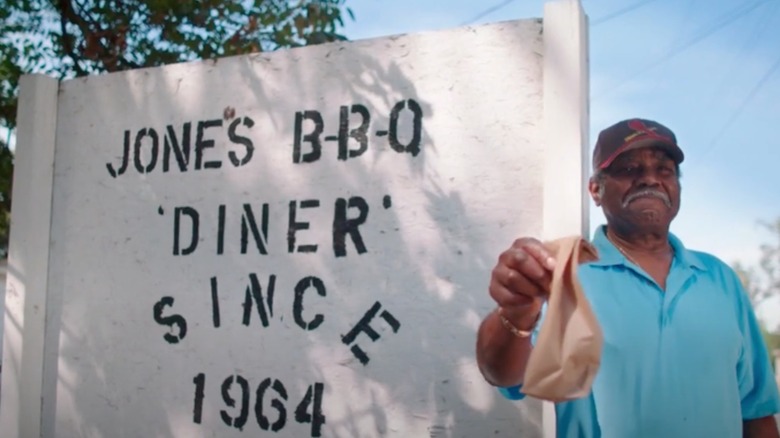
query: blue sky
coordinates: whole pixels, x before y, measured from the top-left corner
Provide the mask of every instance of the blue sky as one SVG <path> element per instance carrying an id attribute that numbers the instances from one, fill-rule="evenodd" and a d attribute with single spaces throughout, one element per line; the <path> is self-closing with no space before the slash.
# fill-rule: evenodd
<path id="1" fill-rule="evenodd" d="M 591 147 L 599 130 L 620 119 L 636 116 L 658 120 L 674 130 L 686 155 L 683 165 L 683 206 L 671 229 L 688 247 L 713 253 L 728 263 L 738 261 L 754 265 L 759 258 L 759 244 L 777 240 L 757 224 L 759 220 L 773 220 L 780 217 L 780 0 L 582 0 L 583 7 L 590 20 Z M 345 34 L 352 40 L 543 16 L 544 0 L 508 0 L 482 1 L 456 0 L 347 0 L 356 20 L 346 22 Z M 760 307 L 759 312 L 772 328 L 780 323 L 780 300 L 773 300 Z M 603 222 L 600 210 L 591 207 L 591 228 Z"/>

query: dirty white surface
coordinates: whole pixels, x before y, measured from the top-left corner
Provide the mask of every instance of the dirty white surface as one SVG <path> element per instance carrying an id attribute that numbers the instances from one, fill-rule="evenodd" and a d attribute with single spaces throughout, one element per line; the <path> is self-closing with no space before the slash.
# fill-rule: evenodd
<path id="1" fill-rule="evenodd" d="M 62 83 L 59 99 L 50 274 L 50 315 L 56 326 L 56 401 L 46 398 L 43 410 L 55 419 L 44 427 L 60 436 L 126 437 L 145 436 L 256 436 L 272 429 L 281 437 L 413 437 L 541 436 L 540 405 L 505 401 L 481 379 L 473 357 L 477 324 L 492 306 L 485 289 L 496 255 L 518 235 L 541 233 L 543 162 L 541 22 L 528 20 L 471 28 L 316 47 L 81 79 Z M 295 163 L 296 117 L 299 113 L 302 157 L 311 157 L 315 112 L 321 116 L 321 156 L 312 162 Z M 336 251 L 340 208 L 357 226 L 365 253 L 347 233 L 342 257 Z M 182 171 L 172 150 L 174 134 L 179 147 L 189 139 L 190 156 Z M 347 160 L 339 159 L 339 121 L 344 116 Z M 364 123 L 368 145 L 360 154 L 360 134 L 348 135 Z M 258 302 L 246 293 L 255 277 Z M 130 150 L 126 168 L 122 171 L 125 140 Z M 254 240 L 250 210 L 262 245 Z M 349 337 L 363 317 L 366 325 Z M 198 216 L 198 234 L 193 233 L 193 217 Z"/>

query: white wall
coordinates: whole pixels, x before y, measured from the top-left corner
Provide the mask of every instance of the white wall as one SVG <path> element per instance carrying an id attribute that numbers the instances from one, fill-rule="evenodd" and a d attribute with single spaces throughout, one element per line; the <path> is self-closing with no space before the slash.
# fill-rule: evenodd
<path id="1" fill-rule="evenodd" d="M 0 306 L 4 302 L 5 298 L 7 266 L 7 259 L 2 259 L 0 262 Z M 3 331 L 4 325 L 0 317 L 0 351 L 2 351 L 2 345 Z M 0 366 L 2 363 L 2 358 L 0 358 Z"/>
<path id="2" fill-rule="evenodd" d="M 0 303 L 4 303 L 5 299 L 7 264 L 7 260 L 3 259 L 4 260 L 0 260 Z M 0 351 L 2 351 L 2 344 L 4 325 L 2 319 L 0 317 Z M 2 359 L 0 356 L 0 395 L 2 392 Z M 0 304 L 0 309 L 4 309 L 4 305 Z"/>
<path id="3" fill-rule="evenodd" d="M 542 436 L 541 405 L 536 402 L 509 403 L 481 379 L 473 358 L 477 325 L 492 306 L 485 289 L 496 256 L 518 235 L 543 235 L 544 182 L 549 176 L 549 154 L 579 153 L 583 144 L 549 148 L 543 113 L 546 49 L 540 20 L 523 20 L 484 26 L 313 47 L 64 81 L 59 88 L 48 279 L 40 422 L 43 436 L 222 436 L 255 436 L 275 427 L 280 437 L 323 436 Z M 321 156 L 310 162 L 295 162 L 296 136 L 306 157 L 313 147 L 307 138 L 321 116 Z M 171 130 L 180 145 L 189 134 L 190 156 L 185 171 L 165 153 Z M 363 245 L 346 235 L 343 245 L 333 236 L 354 221 Z M 13 426 L 36 420 L 6 409 L 0 420 Z M 577 117 L 559 124 L 559 131 L 580 133 Z M 365 121 L 367 148 L 359 153 L 361 134 L 348 135 Z M 254 240 L 246 209 L 251 209 L 262 243 Z M 346 159 L 339 159 L 339 135 L 346 140 Z M 25 397 L 3 395 L 2 406 Z M 566 111 L 583 118 L 577 104 Z M 198 233 L 194 236 L 193 217 L 198 216 Z M 569 183 L 581 188 L 576 174 Z"/>

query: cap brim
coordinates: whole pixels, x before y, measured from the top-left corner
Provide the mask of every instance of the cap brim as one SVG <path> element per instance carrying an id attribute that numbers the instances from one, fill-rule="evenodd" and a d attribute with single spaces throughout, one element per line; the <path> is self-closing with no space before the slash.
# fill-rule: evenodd
<path id="1" fill-rule="evenodd" d="M 681 163 L 684 159 L 684 155 L 679 146 L 672 142 L 669 142 L 655 138 L 642 138 L 624 145 L 619 152 L 615 154 L 599 166 L 600 169 L 604 169 L 611 165 L 617 157 L 628 151 L 649 147 L 658 147 L 665 150 L 677 164 Z"/>

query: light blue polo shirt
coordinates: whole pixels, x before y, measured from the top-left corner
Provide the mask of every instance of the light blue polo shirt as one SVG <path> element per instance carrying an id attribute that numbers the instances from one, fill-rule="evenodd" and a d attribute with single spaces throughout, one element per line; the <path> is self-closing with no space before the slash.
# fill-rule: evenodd
<path id="1" fill-rule="evenodd" d="M 582 285 L 601 326 L 604 336 L 601 364 L 589 397 L 556 404 L 558 438 L 625 438 L 644 437 L 685 438 L 742 437 L 742 421 L 780 413 L 780 398 L 767 351 L 754 312 L 738 278 L 731 268 L 715 257 L 705 253 L 687 250 L 675 236 L 670 235 L 670 242 L 675 253 L 665 292 L 639 267 L 627 260 L 609 241 L 602 226 L 596 232 L 593 242 L 600 255 L 599 261 L 581 265 L 578 271 Z M 520 387 L 498 388 L 508 399 L 524 398 Z"/>

